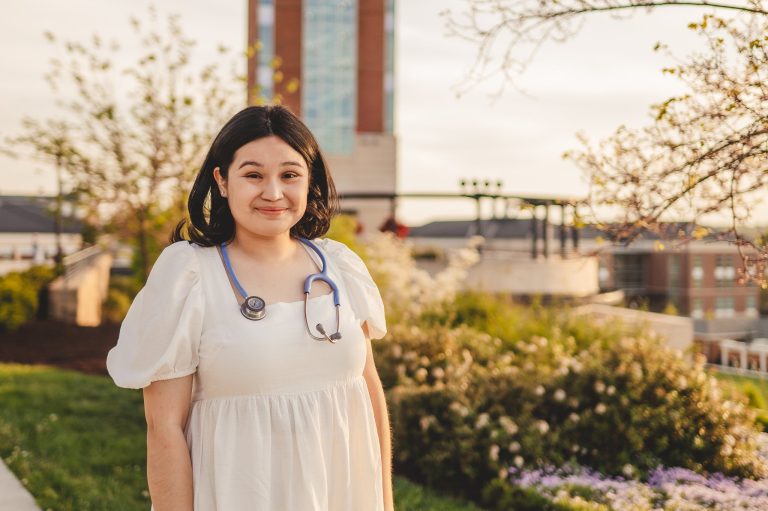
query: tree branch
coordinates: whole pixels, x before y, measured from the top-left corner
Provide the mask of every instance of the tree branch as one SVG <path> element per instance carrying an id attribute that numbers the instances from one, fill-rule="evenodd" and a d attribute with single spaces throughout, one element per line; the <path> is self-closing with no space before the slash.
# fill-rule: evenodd
<path id="1" fill-rule="evenodd" d="M 660 2 L 630 2 L 625 4 L 604 6 L 598 7 L 591 6 L 580 9 L 568 9 L 558 12 L 553 13 L 546 18 L 551 19 L 563 16 L 587 14 L 594 12 L 602 12 L 624 10 L 639 8 L 651 8 L 675 6 L 698 7 L 709 7 L 719 9 L 733 10 L 762 15 L 768 15 L 768 10 L 752 7 L 724 4 L 713 2 L 702 1 L 698 2 L 692 1 L 664 1 Z M 530 17 L 535 19 L 535 16 Z"/>

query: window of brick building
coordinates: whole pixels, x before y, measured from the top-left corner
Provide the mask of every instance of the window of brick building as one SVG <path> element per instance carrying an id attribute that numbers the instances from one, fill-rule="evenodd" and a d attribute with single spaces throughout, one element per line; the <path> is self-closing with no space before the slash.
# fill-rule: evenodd
<path id="1" fill-rule="evenodd" d="M 722 318 L 733 317 L 735 313 L 734 302 L 734 298 L 729 296 L 724 297 L 716 297 L 715 312 L 715 318 Z"/>
<path id="2" fill-rule="evenodd" d="M 703 279 L 703 260 L 702 256 L 697 255 L 692 257 L 691 274 L 691 283 L 692 287 L 701 287 Z"/>
<path id="3" fill-rule="evenodd" d="M 704 318 L 703 299 L 699 298 L 693 298 L 692 300 L 690 316 L 695 319 L 700 319 Z"/>

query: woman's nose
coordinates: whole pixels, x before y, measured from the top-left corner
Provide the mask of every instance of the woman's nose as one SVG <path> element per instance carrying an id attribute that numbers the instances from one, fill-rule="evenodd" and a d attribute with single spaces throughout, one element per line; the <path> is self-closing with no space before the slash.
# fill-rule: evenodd
<path id="1" fill-rule="evenodd" d="M 268 180 L 262 193 L 263 197 L 268 200 L 278 200 L 282 198 L 283 194 L 281 184 L 278 180 Z"/>

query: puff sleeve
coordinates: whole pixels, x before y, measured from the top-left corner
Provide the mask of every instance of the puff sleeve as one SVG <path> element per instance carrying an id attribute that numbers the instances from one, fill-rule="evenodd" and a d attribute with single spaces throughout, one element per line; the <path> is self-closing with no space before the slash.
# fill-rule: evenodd
<path id="1" fill-rule="evenodd" d="M 352 309 L 356 317 L 362 322 L 367 322 L 369 334 L 372 339 L 379 339 L 385 336 L 387 332 L 384 304 L 378 288 L 365 264 L 359 256 L 343 243 L 326 238 L 317 240 L 330 256 L 331 262 L 342 276 L 344 285 L 351 302 Z"/>
<path id="2" fill-rule="evenodd" d="M 117 345 L 110 350 L 107 357 L 107 369 L 115 384 L 121 387 L 137 389 L 146 387 L 154 381 L 186 376 L 195 372 L 198 364 L 198 349 L 202 332 L 204 304 L 199 272 L 200 268 L 195 250 L 187 241 L 179 241 L 165 248 L 156 261 L 144 286 L 135 297 L 121 326 Z"/>

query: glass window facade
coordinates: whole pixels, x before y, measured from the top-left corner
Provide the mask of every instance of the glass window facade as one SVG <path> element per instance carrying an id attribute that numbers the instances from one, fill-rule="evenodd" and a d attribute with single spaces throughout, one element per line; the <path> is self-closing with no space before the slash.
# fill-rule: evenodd
<path id="1" fill-rule="evenodd" d="M 385 60 L 384 83 L 384 131 L 388 133 L 393 133 L 394 129 L 394 121 L 393 117 L 394 107 L 394 37 L 395 13 L 395 0 L 386 0 L 385 23 Z"/>
<path id="2" fill-rule="evenodd" d="M 348 154 L 353 151 L 356 120 L 357 77 L 357 2 L 352 0 L 305 0 L 303 5 L 302 84 L 301 91 L 302 115 L 303 119 L 318 139 L 322 150 L 329 153 Z"/>
<path id="3" fill-rule="evenodd" d="M 274 73 L 273 63 L 275 56 L 275 48 L 274 0 L 260 0 L 258 8 L 257 21 L 258 19 L 258 35 L 257 52 L 258 58 L 257 79 L 257 83 L 259 90 L 258 96 L 267 102 L 271 102 L 274 94 L 273 77 Z"/>

